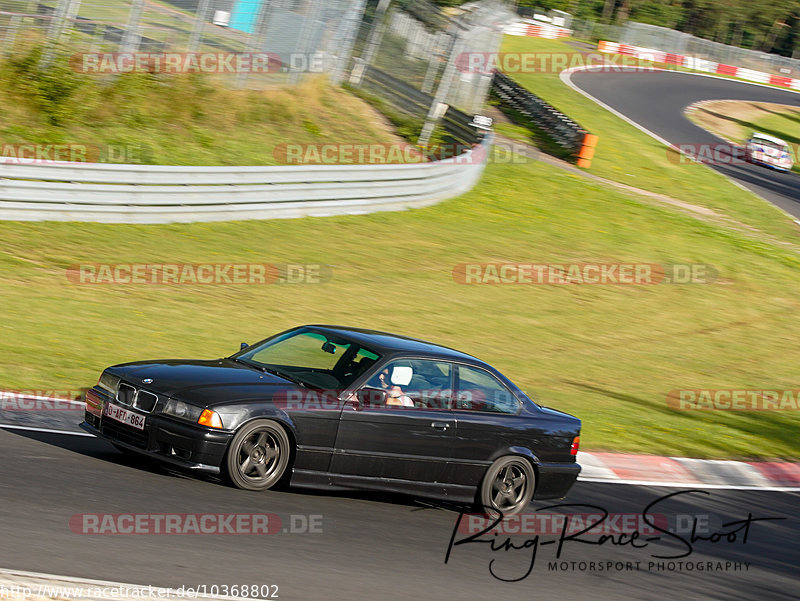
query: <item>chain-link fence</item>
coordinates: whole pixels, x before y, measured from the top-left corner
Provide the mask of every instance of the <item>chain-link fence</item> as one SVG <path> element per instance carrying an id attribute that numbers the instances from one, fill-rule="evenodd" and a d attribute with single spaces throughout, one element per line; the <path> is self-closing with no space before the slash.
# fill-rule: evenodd
<path id="1" fill-rule="evenodd" d="M 505 3 L 489 0 L 463 5 L 460 10 L 446 14 L 440 7 L 425 0 L 378 1 L 370 3 L 357 39 L 358 52 L 350 79 L 353 86 L 389 105 L 389 111 L 398 111 L 395 122 L 404 121 L 407 129 L 419 128 L 421 144 L 428 144 L 435 125 L 442 119 L 451 138 L 461 141 L 473 139 L 475 131 L 464 117 L 481 111 L 489 94 L 492 78 L 490 73 L 471 73 L 462 68 L 462 56 L 473 52 L 490 53 L 499 51 L 504 27 L 517 19 Z M 411 130 L 405 134 L 413 138 Z"/>
<path id="2" fill-rule="evenodd" d="M 258 74 L 266 81 L 295 80 L 307 73 L 327 73 L 339 80 L 350 63 L 352 47 L 363 15 L 366 0 L 172 0 L 168 2 L 145 0 L 0 0 L 0 50 L 7 54 L 17 51 L 24 42 L 38 41 L 47 45 L 50 53 L 58 46 L 74 53 L 179 53 L 194 55 L 180 67 L 186 70 L 221 72 L 235 71 L 239 84 Z M 269 55 L 268 64 L 232 63 L 222 54 L 259 53 Z M 152 69 L 154 59 L 138 63 Z M 120 64 L 108 66 L 110 71 L 123 66 L 120 58 Z"/>
<path id="3" fill-rule="evenodd" d="M 235 84 L 251 86 L 294 83 L 307 74 L 325 73 L 336 83 L 347 81 L 371 100 L 377 99 L 385 113 L 403 115 L 394 121 L 403 135 L 426 144 L 443 119 L 452 138 L 474 144 L 476 128 L 471 125 L 472 115 L 482 110 L 491 88 L 491 73 L 468 72 L 459 62 L 466 53 L 498 52 L 504 27 L 518 19 L 501 0 L 483 0 L 446 11 L 425 0 L 0 0 L 0 51 L 8 55 L 36 42 L 45 46 L 42 62 L 47 63 L 59 52 L 68 53 L 73 68 L 95 73 L 148 72 L 201 72 L 235 78 Z"/>
<path id="4" fill-rule="evenodd" d="M 631 45 L 663 51 L 686 56 L 690 56 L 711 61 L 787 77 L 800 77 L 800 60 L 723 44 L 700 38 L 678 31 L 652 25 L 633 22 L 628 22 L 623 28 L 618 39 L 608 39 Z"/>
<path id="5" fill-rule="evenodd" d="M 581 19 L 573 19 L 571 27 L 573 31 L 572 37 L 581 40 L 592 42 L 596 42 L 601 40 L 612 41 L 618 41 L 622 34 L 623 26 L 602 23 L 597 21 Z"/>

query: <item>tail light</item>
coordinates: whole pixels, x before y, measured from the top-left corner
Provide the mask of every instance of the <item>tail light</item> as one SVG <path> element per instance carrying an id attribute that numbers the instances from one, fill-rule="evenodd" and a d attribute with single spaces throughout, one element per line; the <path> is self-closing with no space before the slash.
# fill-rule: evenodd
<path id="1" fill-rule="evenodd" d="M 580 437 L 576 436 L 573 440 L 570 447 L 570 455 L 575 456 L 576 456 L 579 450 L 580 442 Z"/>

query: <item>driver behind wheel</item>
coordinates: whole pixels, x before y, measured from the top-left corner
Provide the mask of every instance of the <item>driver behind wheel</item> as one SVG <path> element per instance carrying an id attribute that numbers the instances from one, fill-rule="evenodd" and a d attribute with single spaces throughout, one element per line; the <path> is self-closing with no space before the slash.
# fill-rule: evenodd
<path id="1" fill-rule="evenodd" d="M 395 365 L 383 369 L 370 384 L 377 388 L 381 388 L 387 392 L 387 396 L 386 405 L 392 406 L 414 407 L 414 403 L 412 399 L 404 393 L 402 386 L 408 386 L 413 376 L 413 370 L 410 366 L 400 365 Z"/>

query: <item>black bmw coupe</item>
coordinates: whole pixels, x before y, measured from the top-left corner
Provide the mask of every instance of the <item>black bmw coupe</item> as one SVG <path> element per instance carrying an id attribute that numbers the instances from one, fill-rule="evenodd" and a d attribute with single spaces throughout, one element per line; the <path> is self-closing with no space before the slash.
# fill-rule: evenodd
<path id="1" fill-rule="evenodd" d="M 536 404 L 500 372 L 471 355 L 421 340 L 375 331 L 335 326 L 307 325 L 282 332 L 223 359 L 142 361 L 109 367 L 87 394 L 84 430 L 110 441 L 122 452 L 143 454 L 160 461 L 199 471 L 222 474 L 240 489 L 265 490 L 280 484 L 334 488 L 385 490 L 476 504 L 480 511 L 510 515 L 522 511 L 532 499 L 563 498 L 582 469 L 576 462 L 581 421 L 571 415 Z"/>

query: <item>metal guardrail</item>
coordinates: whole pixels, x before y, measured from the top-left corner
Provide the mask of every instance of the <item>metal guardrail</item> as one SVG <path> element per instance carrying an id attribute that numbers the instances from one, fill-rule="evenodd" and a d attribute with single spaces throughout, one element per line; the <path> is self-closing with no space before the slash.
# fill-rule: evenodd
<path id="1" fill-rule="evenodd" d="M 527 117 L 555 143 L 576 156 L 580 152 L 587 130 L 543 100 L 518 84 L 505 74 L 497 71 L 494 75 L 492 87 L 494 92 L 503 103 Z"/>
<path id="2" fill-rule="evenodd" d="M 489 134 L 477 149 L 455 158 L 422 164 L 237 167 L 200 167 L 92 164 L 84 163 L 41 164 L 32 160 L 0 158 L 0 220 L 45 220 L 123 223 L 160 223 L 282 218 L 366 213 L 427 206 L 466 192 L 475 185 L 485 167 L 491 138 Z"/>

